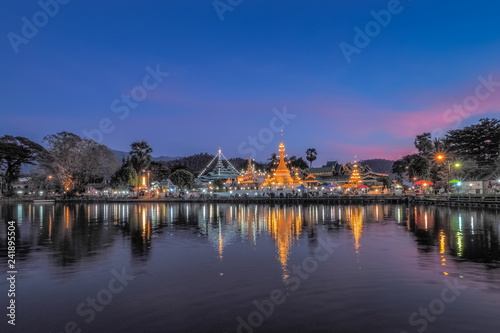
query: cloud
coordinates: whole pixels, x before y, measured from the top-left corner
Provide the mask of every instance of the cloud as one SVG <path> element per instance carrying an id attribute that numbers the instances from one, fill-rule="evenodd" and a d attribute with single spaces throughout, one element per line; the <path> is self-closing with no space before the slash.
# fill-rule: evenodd
<path id="1" fill-rule="evenodd" d="M 391 148 L 387 145 L 368 145 L 352 143 L 338 143 L 332 144 L 329 150 L 336 151 L 338 155 L 345 156 L 347 157 L 347 161 L 353 161 L 356 155 L 356 160 L 362 160 L 375 158 L 379 158 L 391 160 L 396 160 L 402 157 L 402 156 L 414 153 L 415 148 L 408 146 L 405 142 L 401 144 L 394 144 Z"/>

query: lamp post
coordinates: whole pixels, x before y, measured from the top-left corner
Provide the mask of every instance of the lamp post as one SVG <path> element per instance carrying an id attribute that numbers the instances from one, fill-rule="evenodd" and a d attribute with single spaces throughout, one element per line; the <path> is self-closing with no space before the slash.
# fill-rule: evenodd
<path id="1" fill-rule="evenodd" d="M 443 162 L 446 164 L 447 168 L 446 182 L 446 186 L 448 187 L 451 175 L 452 163 L 455 171 L 463 165 L 460 162 L 456 161 L 457 162 L 452 162 L 448 159 L 446 159 L 446 155 L 441 153 L 439 153 L 435 155 L 435 159 L 438 163 L 438 167 L 441 167 L 440 163 Z"/>
<path id="2" fill-rule="evenodd" d="M 440 163 L 445 161 L 446 160 L 446 156 L 444 154 L 440 153 L 439 153 L 435 155 L 435 160 L 437 161 L 438 169 L 438 171 L 441 166 L 441 164 Z M 448 188 L 449 175 L 450 171 L 449 167 L 448 166 L 448 171 L 446 179 L 446 188 Z"/>

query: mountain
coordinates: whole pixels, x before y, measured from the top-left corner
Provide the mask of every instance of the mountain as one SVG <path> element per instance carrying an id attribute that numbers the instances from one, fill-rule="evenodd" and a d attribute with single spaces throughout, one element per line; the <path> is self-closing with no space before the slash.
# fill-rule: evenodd
<path id="1" fill-rule="evenodd" d="M 360 164 L 367 165 L 371 168 L 374 172 L 387 174 L 392 175 L 392 166 L 394 162 L 393 160 L 379 159 L 369 159 L 367 160 L 359 161 Z"/>
<path id="2" fill-rule="evenodd" d="M 169 161 L 176 160 L 182 158 L 181 156 L 172 157 L 170 156 L 160 156 L 156 157 L 153 157 L 152 160 L 155 161 Z"/>
<path id="3" fill-rule="evenodd" d="M 128 157 L 129 156 L 129 152 L 114 150 L 113 149 L 111 150 L 119 162 L 123 161 L 121 160 Z M 157 157 L 152 157 L 152 160 L 155 161 L 170 161 L 182 158 L 178 156 L 177 157 L 165 156 L 159 156 Z"/>

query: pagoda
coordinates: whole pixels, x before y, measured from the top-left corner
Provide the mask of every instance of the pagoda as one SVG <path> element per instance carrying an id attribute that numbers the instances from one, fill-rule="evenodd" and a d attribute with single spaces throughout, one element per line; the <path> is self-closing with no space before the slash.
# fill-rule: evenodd
<path id="1" fill-rule="evenodd" d="M 278 187 L 284 187 L 288 186 L 301 185 L 302 181 L 296 172 L 293 177 L 285 163 L 285 145 L 280 141 L 279 150 L 279 162 L 277 167 L 267 177 L 263 184 L 264 187 L 268 186 L 271 187 L 273 186 Z"/>
<path id="2" fill-rule="evenodd" d="M 353 167 L 349 180 L 349 184 L 351 184 L 354 186 L 356 186 L 362 184 L 362 179 L 360 174 L 358 165 L 355 160 L 355 164 L 354 162 Z"/>
<path id="3" fill-rule="evenodd" d="M 254 168 L 253 163 L 251 157 L 250 158 L 249 156 L 248 161 L 247 171 L 237 177 L 237 183 L 240 185 L 244 185 L 254 187 L 258 187 L 259 182 L 258 179 L 258 175 Z"/>

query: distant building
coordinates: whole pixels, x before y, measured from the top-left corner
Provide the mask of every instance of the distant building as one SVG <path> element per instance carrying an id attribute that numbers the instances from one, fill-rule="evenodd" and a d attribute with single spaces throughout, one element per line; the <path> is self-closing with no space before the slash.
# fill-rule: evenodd
<path id="1" fill-rule="evenodd" d="M 309 168 L 308 173 L 313 175 L 317 177 L 328 177 L 341 174 L 342 169 L 342 165 L 340 164 L 336 161 L 328 161 L 324 166 L 316 168 Z"/>
<path id="2" fill-rule="evenodd" d="M 329 183 L 334 183 L 338 185 L 348 184 L 349 178 L 353 170 L 353 164 L 349 162 L 342 165 L 336 161 L 328 161 L 324 166 L 317 168 L 309 168 L 309 174 L 314 175 L 318 181 L 324 184 Z M 369 166 L 357 163 L 363 184 L 370 186 L 378 185 L 379 181 L 378 180 L 382 177 L 388 177 L 388 174 L 379 173 L 373 172 Z"/>

